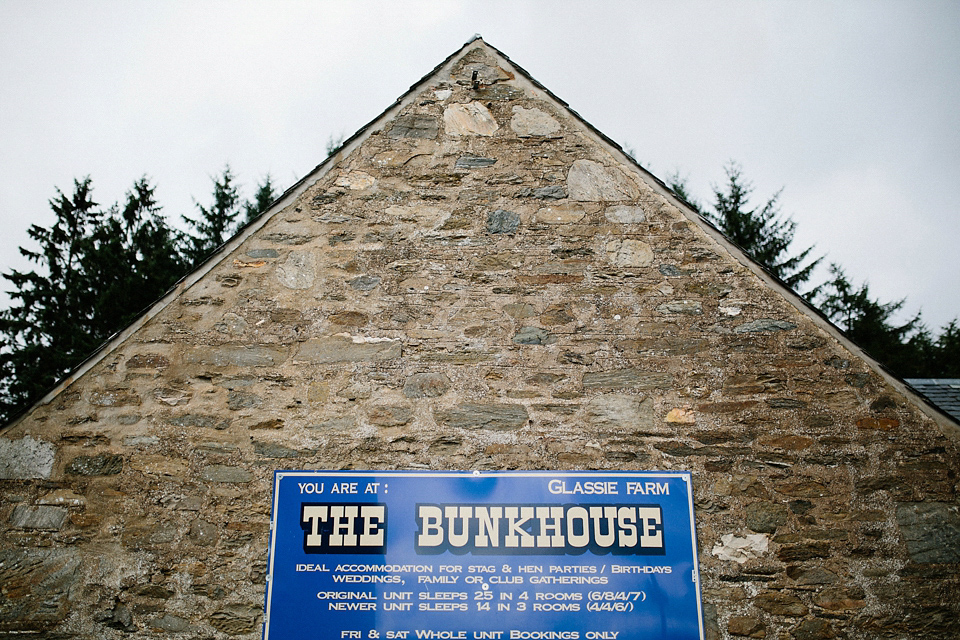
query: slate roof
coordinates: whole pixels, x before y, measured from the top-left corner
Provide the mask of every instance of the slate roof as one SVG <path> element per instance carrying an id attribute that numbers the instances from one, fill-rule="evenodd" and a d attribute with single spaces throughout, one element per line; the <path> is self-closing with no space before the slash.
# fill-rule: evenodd
<path id="1" fill-rule="evenodd" d="M 912 388 L 924 396 L 933 404 L 956 420 L 960 421 L 960 379 L 954 378 L 943 378 L 939 379 L 925 378 L 910 378 L 905 380 Z"/>

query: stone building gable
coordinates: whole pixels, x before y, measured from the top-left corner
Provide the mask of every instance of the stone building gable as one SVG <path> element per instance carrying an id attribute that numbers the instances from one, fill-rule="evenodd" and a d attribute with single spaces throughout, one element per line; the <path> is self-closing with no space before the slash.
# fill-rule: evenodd
<path id="1" fill-rule="evenodd" d="M 698 219 L 665 189 L 496 50 L 475 39 L 436 69 L 102 353 L 0 437 L 0 585 L 0 632 L 36 630 L 81 637 L 259 637 L 273 469 L 685 469 L 694 473 L 703 593 L 709 637 L 954 637 L 958 618 L 957 451 L 953 423 L 933 420 L 915 399 Z"/>

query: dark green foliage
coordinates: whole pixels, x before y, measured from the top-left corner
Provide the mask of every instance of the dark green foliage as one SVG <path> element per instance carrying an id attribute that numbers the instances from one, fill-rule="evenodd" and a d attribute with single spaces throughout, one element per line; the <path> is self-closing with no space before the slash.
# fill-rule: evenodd
<path id="1" fill-rule="evenodd" d="M 328 157 L 336 153 L 342 146 L 345 139 L 345 135 L 341 133 L 336 138 L 332 135 L 329 136 L 325 148 Z"/>
<path id="2" fill-rule="evenodd" d="M 698 213 L 702 213 L 701 204 L 691 195 L 687 182 L 687 178 L 681 175 L 679 171 L 674 171 L 667 179 L 667 186 L 672 190 Z"/>
<path id="3" fill-rule="evenodd" d="M 782 218 L 780 211 L 779 200 L 782 190 L 777 192 L 760 208 L 748 208 L 749 197 L 752 192 L 752 186 L 742 178 L 742 170 L 738 164 L 731 162 L 726 167 L 727 182 L 722 189 L 714 187 L 715 200 L 712 212 L 706 212 L 705 216 L 728 238 L 790 287 L 795 289 L 809 280 L 814 269 L 823 258 L 814 259 L 804 265 L 814 247 L 810 247 L 792 256 L 789 250 L 794 238 L 796 224 L 790 217 Z"/>
<path id="4" fill-rule="evenodd" d="M 235 178 L 229 166 L 226 166 L 221 175 L 214 179 L 213 203 L 208 207 L 195 203 L 200 213 L 199 218 L 195 220 L 187 216 L 181 217 L 193 231 L 187 235 L 183 252 L 191 266 L 197 266 L 234 234 L 237 228 L 236 222 L 240 212 L 240 198 L 238 188 L 234 182 Z"/>
<path id="5" fill-rule="evenodd" d="M 960 376 L 960 333 L 955 320 L 949 323 L 937 339 L 933 340 L 930 333 L 923 324 L 919 313 L 902 324 L 895 323 L 892 318 L 904 305 L 905 299 L 890 303 L 882 303 L 872 298 L 867 283 L 855 288 L 838 265 L 832 264 L 830 270 L 832 277 L 821 289 L 819 308 L 832 320 L 857 344 L 899 376 L 905 378 L 950 378 Z"/>
<path id="6" fill-rule="evenodd" d="M 836 324 L 856 343 L 900 377 L 960 377 L 960 328 L 955 320 L 944 327 L 940 336 L 934 339 L 923 324 L 919 314 L 902 324 L 894 323 L 894 317 L 903 307 L 905 300 L 885 304 L 872 298 L 867 283 L 855 288 L 837 264 L 830 267 L 831 279 L 809 292 L 805 296 Z M 740 166 L 731 162 L 725 169 L 728 180 L 723 189 L 714 188 L 713 211 L 704 212 L 688 191 L 686 179 L 675 171 L 668 179 L 668 186 L 752 257 L 793 288 L 808 281 L 814 268 L 822 257 L 803 265 L 813 247 L 791 257 L 789 251 L 797 224 L 790 219 L 780 217 L 779 191 L 760 208 L 749 208 L 748 201 L 752 188 L 743 178 Z"/>
<path id="7" fill-rule="evenodd" d="M 872 356 L 900 375 L 907 377 L 916 377 L 916 361 L 922 346 L 924 332 L 919 315 L 902 324 L 893 323 L 892 318 L 903 306 L 904 300 L 888 303 L 882 303 L 872 298 L 867 283 L 855 288 L 838 265 L 832 264 L 830 268 L 832 279 L 825 284 L 821 292 L 819 308 L 855 342 Z"/>
<path id="8" fill-rule="evenodd" d="M 34 224 L 27 233 L 38 246 L 36 250 L 20 248 L 21 253 L 38 266 L 36 271 L 1 274 L 12 286 L 10 308 L 0 312 L 0 423 L 7 420 L 51 389 L 62 376 L 73 369 L 116 332 L 126 327 L 190 270 L 235 233 L 242 202 L 229 166 L 214 181 L 213 204 L 207 207 L 198 204 L 200 219 L 187 221 L 194 233 L 185 235 L 170 228 L 162 216 L 149 181 L 143 177 L 135 183 L 122 204 L 103 209 L 93 201 L 90 178 L 75 182 L 70 198 L 59 191 L 50 203 L 56 218 L 49 230 Z M 277 194 L 268 175 L 258 187 L 253 200 L 242 203 L 247 223 L 270 207 Z"/>
<path id="9" fill-rule="evenodd" d="M 56 218 L 49 230 L 32 224 L 27 234 L 40 247 L 36 250 L 20 249 L 22 254 L 39 267 L 38 271 L 5 273 L 2 277 L 12 284 L 12 306 L 0 313 L 0 419 L 6 419 L 44 394 L 56 381 L 90 354 L 111 335 L 122 328 L 182 276 L 185 266 L 176 249 L 176 236 L 159 215 L 152 188 L 144 177 L 129 192 L 124 206 L 101 210 L 92 198 L 91 180 L 87 178 L 74 184 L 74 193 L 69 198 L 58 190 L 50 204 Z"/>
<path id="10" fill-rule="evenodd" d="M 275 190 L 271 177 L 268 173 L 262 182 L 260 183 L 252 201 L 248 201 L 244 203 L 245 218 L 244 224 L 251 222 L 270 207 L 278 195 Z"/>
<path id="11" fill-rule="evenodd" d="M 942 332 L 935 342 L 932 357 L 932 370 L 937 373 L 925 375 L 928 377 L 960 378 L 960 330 L 955 319 L 942 328 Z"/>

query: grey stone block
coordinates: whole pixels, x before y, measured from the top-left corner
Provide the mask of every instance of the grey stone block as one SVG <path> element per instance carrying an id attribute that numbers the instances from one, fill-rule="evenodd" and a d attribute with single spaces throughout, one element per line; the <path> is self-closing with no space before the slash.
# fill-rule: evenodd
<path id="1" fill-rule="evenodd" d="M 488 214 L 486 228 L 489 233 L 494 234 L 508 234 L 513 233 L 519 228 L 520 218 L 516 213 L 502 209 L 498 209 Z"/>
<path id="2" fill-rule="evenodd" d="M 584 390 L 607 390 L 631 388 L 644 390 L 669 388 L 673 383 L 673 378 L 671 374 L 654 372 L 644 372 L 634 369 L 621 369 L 607 372 L 592 372 L 584 373 L 582 383 Z"/>
<path id="3" fill-rule="evenodd" d="M 53 467 L 55 455 L 55 449 L 52 444 L 26 436 L 18 440 L 12 440 L 5 438 L 0 438 L 0 479 L 49 479 Z"/>
<path id="4" fill-rule="evenodd" d="M 524 406 L 511 404 L 467 404 L 459 405 L 450 409 L 435 412 L 435 417 L 440 424 L 453 428 L 504 430 L 518 429 L 525 425 L 529 417 Z"/>
<path id="5" fill-rule="evenodd" d="M 763 332 L 767 333 L 794 329 L 797 325 L 788 321 L 776 320 L 767 318 L 763 318 L 740 325 L 734 329 L 734 333 L 752 333 Z"/>
<path id="6" fill-rule="evenodd" d="M 448 377 L 441 373 L 420 373 L 410 376 L 406 381 L 403 388 L 403 393 L 406 397 L 411 398 L 438 397 L 444 394 L 450 387 L 450 381 Z"/>
<path id="7" fill-rule="evenodd" d="M 897 505 L 896 514 L 898 523 L 912 561 L 920 563 L 953 563 L 960 562 L 960 504 L 942 502 L 928 502 L 924 503 L 901 503 Z"/>
<path id="8" fill-rule="evenodd" d="M 54 506 L 39 506 L 17 505 L 14 510 L 10 519 L 11 528 L 59 531 L 63 527 L 69 514 L 66 508 Z"/>
<path id="9" fill-rule="evenodd" d="M 202 475 L 203 479 L 211 482 L 230 483 L 247 483 L 252 481 L 253 477 L 252 473 L 245 469 L 236 466 L 220 465 L 208 465 L 203 468 Z"/>

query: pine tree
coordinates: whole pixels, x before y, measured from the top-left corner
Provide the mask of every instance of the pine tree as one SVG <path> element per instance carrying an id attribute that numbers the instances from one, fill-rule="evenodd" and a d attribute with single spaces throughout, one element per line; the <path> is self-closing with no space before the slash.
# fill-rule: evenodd
<path id="1" fill-rule="evenodd" d="M 698 213 L 702 213 L 702 208 L 700 203 L 694 198 L 689 189 L 686 177 L 681 175 L 678 169 L 668 176 L 667 181 L 667 186 L 671 189 L 692 208 Z"/>
<path id="2" fill-rule="evenodd" d="M 50 204 L 56 219 L 49 229 L 34 225 L 29 226 L 28 235 L 39 247 L 36 251 L 20 248 L 21 254 L 38 266 L 39 270 L 24 272 L 14 270 L 1 276 L 15 288 L 10 293 L 12 306 L 0 313 L 0 410 L 6 418 L 18 408 L 38 398 L 75 364 L 95 349 L 100 339 L 94 332 L 93 314 L 94 298 L 87 284 L 83 266 L 87 239 L 100 222 L 103 215 L 92 198 L 91 180 L 74 181 L 74 192 L 69 198 L 59 190 Z"/>
<path id="3" fill-rule="evenodd" d="M 200 212 L 199 219 L 195 220 L 187 216 L 181 217 L 195 232 L 187 234 L 183 252 L 191 266 L 197 266 L 234 234 L 236 230 L 236 221 L 240 213 L 240 198 L 238 188 L 234 183 L 235 178 L 228 164 L 219 177 L 214 178 L 213 203 L 208 207 L 195 203 Z"/>
<path id="4" fill-rule="evenodd" d="M 108 335 L 125 326 L 165 293 L 186 271 L 188 264 L 178 250 L 179 234 L 168 226 L 155 199 L 155 189 L 145 176 L 137 181 L 128 193 L 122 210 L 116 204 L 88 239 L 89 247 L 84 253 L 84 267 L 91 289 L 96 292 L 95 317 L 97 326 Z"/>
<path id="5" fill-rule="evenodd" d="M 889 303 L 882 303 L 872 297 L 867 283 L 855 288 L 838 265 L 832 263 L 830 270 L 832 277 L 821 290 L 819 308 L 846 333 L 848 337 L 900 377 L 918 377 L 939 376 L 932 364 L 936 348 L 921 320 L 920 314 L 901 324 L 896 324 L 892 317 L 903 308 L 905 299 Z"/>
<path id="6" fill-rule="evenodd" d="M 738 164 L 731 162 L 726 167 L 727 182 L 723 189 L 714 187 L 715 200 L 712 212 L 706 212 L 705 217 L 713 223 L 723 234 L 790 287 L 796 289 L 809 280 L 815 267 L 821 262 L 822 258 L 817 258 L 804 264 L 812 252 L 813 246 L 793 255 L 790 251 L 797 224 L 790 218 L 781 217 L 779 201 L 782 189 L 776 193 L 761 207 L 750 209 L 748 204 L 752 186 L 742 178 L 742 170 Z"/>
<path id="7" fill-rule="evenodd" d="M 252 201 L 248 201 L 244 202 L 245 218 L 244 224 L 251 222 L 270 207 L 278 195 L 275 190 L 271 177 L 268 173 L 259 185 Z"/>
<path id="8" fill-rule="evenodd" d="M 57 381 L 156 300 L 185 273 L 186 263 L 177 251 L 177 237 L 159 213 L 152 186 L 145 177 L 135 183 L 122 209 L 117 204 L 104 211 L 93 201 L 91 180 L 75 181 L 73 195 L 68 197 L 57 189 L 57 196 L 50 203 L 56 218 L 49 230 L 33 224 L 27 233 L 39 246 L 38 250 L 19 249 L 39 268 L 30 272 L 12 271 L 2 276 L 15 288 L 9 293 L 15 304 L 0 313 L 0 422 L 7 419 L 44 395 Z"/>
<path id="9" fill-rule="evenodd" d="M 955 319 L 942 328 L 942 332 L 936 341 L 933 356 L 933 369 L 936 372 L 929 377 L 960 378 L 960 327 Z"/>

